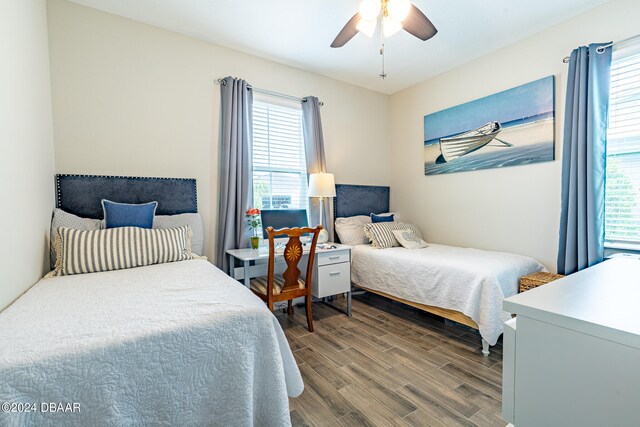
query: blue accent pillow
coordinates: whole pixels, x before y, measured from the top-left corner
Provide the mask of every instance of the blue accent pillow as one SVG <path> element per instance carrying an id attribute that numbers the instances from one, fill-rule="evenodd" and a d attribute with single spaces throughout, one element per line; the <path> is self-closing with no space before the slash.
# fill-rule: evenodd
<path id="1" fill-rule="evenodd" d="M 370 216 L 372 223 L 389 222 L 393 222 L 394 220 L 394 214 L 386 215 L 378 215 L 371 213 Z"/>
<path id="2" fill-rule="evenodd" d="M 132 204 L 118 203 L 103 199 L 102 201 L 105 223 L 105 228 L 132 227 L 136 227 L 148 229 L 152 229 L 156 209 L 159 204 L 155 201 L 143 204 Z"/>

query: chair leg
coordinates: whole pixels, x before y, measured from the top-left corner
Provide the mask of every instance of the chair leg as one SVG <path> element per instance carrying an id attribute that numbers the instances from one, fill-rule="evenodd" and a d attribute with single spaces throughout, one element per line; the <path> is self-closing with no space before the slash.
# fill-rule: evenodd
<path id="1" fill-rule="evenodd" d="M 313 333 L 313 322 L 312 315 L 311 302 L 311 298 L 308 294 L 305 298 L 306 309 L 306 313 L 308 326 L 308 330 Z"/>
<path id="2" fill-rule="evenodd" d="M 288 315 L 293 315 L 294 313 L 293 304 L 293 300 L 289 300 L 288 303 Z"/>
<path id="3" fill-rule="evenodd" d="M 273 312 L 274 306 L 273 301 L 269 299 L 267 303 L 268 307 L 271 312 Z"/>

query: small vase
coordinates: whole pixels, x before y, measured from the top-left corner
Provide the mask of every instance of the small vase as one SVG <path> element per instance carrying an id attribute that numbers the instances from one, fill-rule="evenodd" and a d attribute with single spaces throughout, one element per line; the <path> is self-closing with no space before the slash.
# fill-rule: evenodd
<path id="1" fill-rule="evenodd" d="M 259 247 L 260 240 L 259 236 L 251 236 L 251 248 L 254 249 L 258 249 Z"/>
<path id="2" fill-rule="evenodd" d="M 328 232 L 324 227 L 322 230 L 320 230 L 317 241 L 317 243 L 325 243 L 329 241 L 329 237 Z"/>

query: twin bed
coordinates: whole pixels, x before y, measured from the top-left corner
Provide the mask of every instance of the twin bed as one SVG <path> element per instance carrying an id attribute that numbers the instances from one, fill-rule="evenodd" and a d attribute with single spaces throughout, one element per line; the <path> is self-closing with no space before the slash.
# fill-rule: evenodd
<path id="1" fill-rule="evenodd" d="M 502 311 L 502 300 L 517 293 L 518 279 L 525 275 L 544 270 L 544 266 L 532 258 L 514 254 L 430 244 L 424 249 L 407 249 L 400 247 L 378 249 L 368 245 L 356 245 L 352 251 L 352 282 L 357 287 L 409 305 L 479 330 L 482 340 L 483 354 L 489 355 L 489 345 L 494 345 L 503 331 L 504 321 L 510 319 L 510 314 Z M 389 212 L 389 187 L 349 185 L 337 185 L 334 206 L 334 218 L 346 218 L 373 213 Z"/>
<path id="2" fill-rule="evenodd" d="M 282 329 L 268 308 L 246 288 L 206 261 L 197 259 L 114 271 L 57 277 L 40 281 L 0 314 L 0 398 L 11 405 L 8 412 L 0 412 L 0 425 L 289 425 L 288 396 L 298 396 L 303 390 L 302 379 Z M 58 182 L 58 205 L 77 213 L 96 214 L 95 201 L 106 196 L 126 202 L 158 200 L 160 206 L 170 207 L 172 213 L 194 212 L 195 206 L 195 181 L 74 176 Z M 43 412 L 42 403 L 64 404 L 71 412 Z"/>

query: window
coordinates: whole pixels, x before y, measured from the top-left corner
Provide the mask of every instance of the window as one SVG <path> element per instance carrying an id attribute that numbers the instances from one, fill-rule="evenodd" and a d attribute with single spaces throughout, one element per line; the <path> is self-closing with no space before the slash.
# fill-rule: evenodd
<path id="1" fill-rule="evenodd" d="M 640 44 L 626 48 L 614 50 L 611 72 L 611 89 L 609 109 L 609 121 L 607 143 L 606 196 L 605 205 L 605 246 L 620 249 L 640 249 Z"/>
<path id="2" fill-rule="evenodd" d="M 254 207 L 261 209 L 308 209 L 306 163 L 303 139 L 302 124 L 302 111 L 299 103 L 255 93 L 253 108 L 253 181 Z"/>

